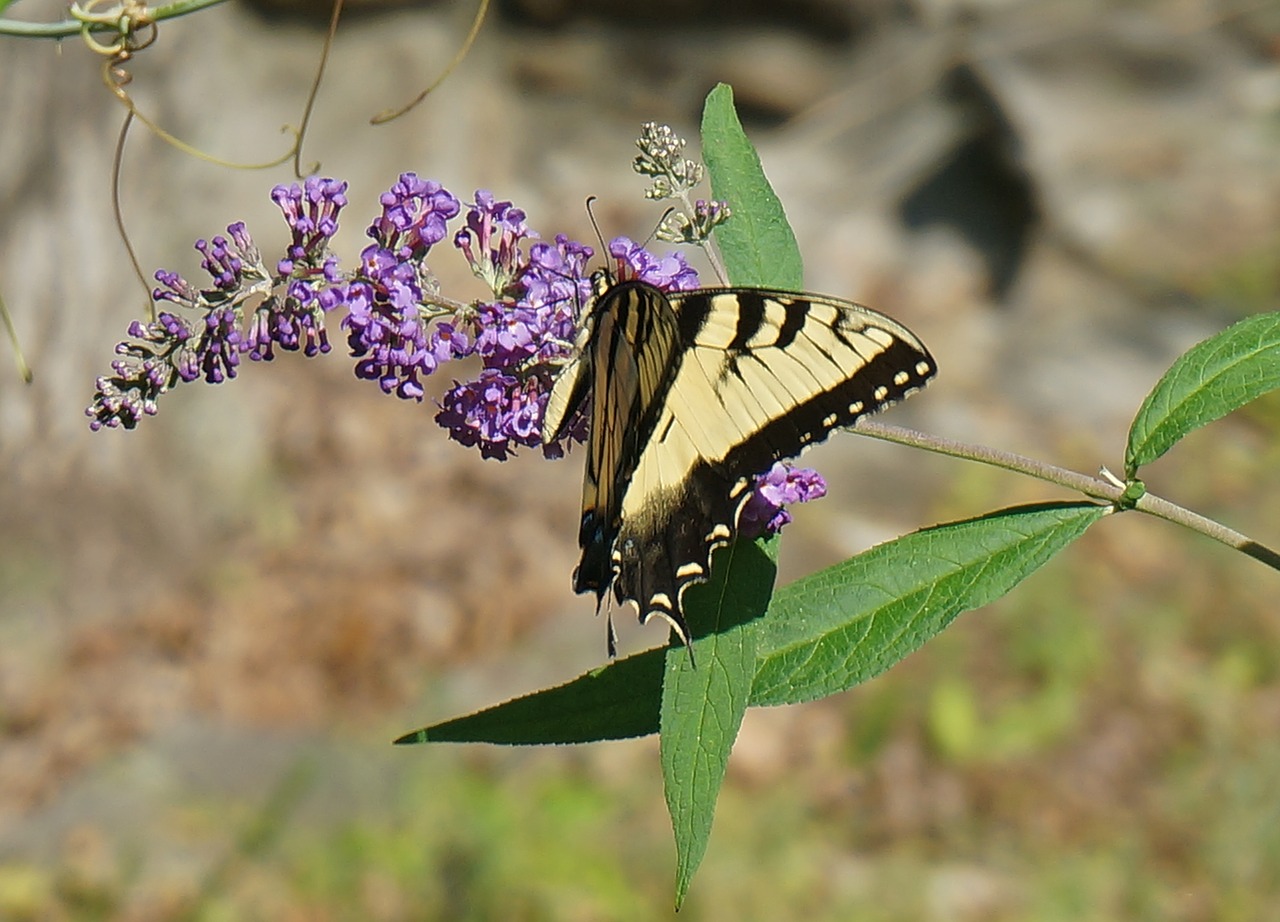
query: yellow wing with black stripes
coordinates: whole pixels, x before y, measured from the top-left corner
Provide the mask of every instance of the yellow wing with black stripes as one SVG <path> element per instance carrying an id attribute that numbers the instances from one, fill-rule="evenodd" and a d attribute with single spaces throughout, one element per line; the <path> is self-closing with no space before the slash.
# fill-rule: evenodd
<path id="1" fill-rule="evenodd" d="M 688 642 L 681 597 L 689 585 L 707 579 L 713 549 L 733 540 L 753 477 L 847 426 L 924 386 L 937 370 L 931 355 L 915 335 L 888 317 L 854 303 L 816 295 L 748 288 L 710 289 L 666 293 L 640 280 L 601 286 L 584 319 L 572 358 L 556 379 L 543 419 L 544 442 L 559 438 L 584 400 L 589 401 L 590 417 L 579 541 L 583 553 L 573 581 L 576 592 L 595 591 L 599 606 L 611 588 L 618 602 L 636 602 L 642 623 L 659 614 Z"/>

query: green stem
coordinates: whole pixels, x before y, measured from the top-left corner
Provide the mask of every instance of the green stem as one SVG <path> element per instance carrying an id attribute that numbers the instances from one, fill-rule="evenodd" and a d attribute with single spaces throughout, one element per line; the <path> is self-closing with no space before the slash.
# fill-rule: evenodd
<path id="1" fill-rule="evenodd" d="M 1280 570 L 1280 554 L 1236 531 L 1153 494 L 1144 493 L 1131 503 L 1124 500 L 1126 485 L 1083 474 L 1014 453 L 952 440 L 863 418 L 854 426 L 855 430 L 870 437 L 982 463 L 1023 474 L 1077 491 L 1091 498 L 1107 502 L 1117 511 L 1131 508 L 1186 527 L 1240 551 L 1274 569 Z"/>
<path id="2" fill-rule="evenodd" d="M 32 38 L 60 39 L 80 35 L 86 24 L 74 18 L 49 23 L 31 22 L 0 18 L 0 34 Z M 148 15 L 156 22 L 183 15 L 220 4 L 227 0 L 175 0 L 175 2 L 151 8 Z M 91 33 L 116 32 L 115 24 L 108 22 L 88 24 L 88 29 Z"/>
<path id="3" fill-rule="evenodd" d="M 15 363 L 24 383 L 31 384 L 33 380 L 33 373 L 25 358 L 19 337 L 2 295 L 0 295 L 0 318 L 5 328 L 13 350 Z"/>

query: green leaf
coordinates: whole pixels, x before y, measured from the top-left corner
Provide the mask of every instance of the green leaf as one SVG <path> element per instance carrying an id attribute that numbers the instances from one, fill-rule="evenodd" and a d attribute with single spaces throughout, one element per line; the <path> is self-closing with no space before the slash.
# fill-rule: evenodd
<path id="1" fill-rule="evenodd" d="M 731 218 L 714 232 L 724 260 L 731 284 L 798 291 L 804 287 L 803 263 L 797 243 L 780 201 L 764 174 L 758 154 L 743 130 L 733 106 L 732 88 L 719 83 L 709 94 L 705 102 L 701 128 L 702 156 L 708 170 L 713 198 L 730 203 Z"/>
<path id="2" fill-rule="evenodd" d="M 692 658 L 688 650 L 676 646 L 667 651 L 662 695 L 660 751 L 665 793 L 677 847 L 676 907 L 682 903 L 693 876 L 704 855 L 711 830 L 716 801 L 725 774 L 728 759 L 749 700 L 756 668 L 754 626 L 767 609 L 776 571 L 776 540 L 765 542 L 740 541 L 717 551 L 709 583 L 692 587 L 685 595 L 685 612 L 693 635 Z"/>
<path id="3" fill-rule="evenodd" d="M 1280 313 L 1268 313 L 1247 318 L 1191 348 L 1174 363 L 1143 402 L 1132 424 L 1126 450 L 1126 479 L 1132 479 L 1140 466 L 1156 460 L 1186 434 L 1217 419 L 1280 386 Z"/>
<path id="4" fill-rule="evenodd" d="M 767 619 L 759 622 L 756 641 L 759 663 L 751 695 L 751 705 L 778 705 L 812 700 L 845 690 L 888 669 L 948 625 L 961 612 L 980 607 L 1002 595 L 1057 553 L 1108 511 L 1108 507 L 1080 502 L 1016 507 L 969 520 L 931 527 L 879 546 L 777 591 Z"/>
<path id="5" fill-rule="evenodd" d="M 395 744 L 442 742 L 481 742 L 515 745 L 583 743 L 636 737 L 658 732 L 668 650 L 664 647 L 650 650 L 604 666 L 563 685 L 534 692 L 472 714 L 435 724 L 406 734 L 395 740 Z M 732 656 L 730 648 L 719 650 L 714 637 L 702 637 L 719 622 L 729 628 L 766 610 L 774 577 L 775 542 L 743 542 L 738 553 L 729 555 L 726 548 L 718 552 L 710 583 L 692 587 L 686 595 L 686 609 L 695 640 L 700 672 L 703 659 L 712 664 Z M 688 660 L 688 651 L 678 648 L 679 660 Z M 732 570 L 733 587 L 723 587 Z"/>
<path id="6" fill-rule="evenodd" d="M 665 649 L 654 649 L 594 670 L 566 684 L 526 695 L 475 713 L 420 729 L 394 740 L 396 744 L 435 742 L 484 742 L 502 744 L 548 744 L 581 743 L 646 735 L 658 731 Z"/>

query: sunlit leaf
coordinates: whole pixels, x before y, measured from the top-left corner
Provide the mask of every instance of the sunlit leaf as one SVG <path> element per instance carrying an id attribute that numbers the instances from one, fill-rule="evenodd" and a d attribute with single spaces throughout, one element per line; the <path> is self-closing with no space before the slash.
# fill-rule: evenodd
<path id="1" fill-rule="evenodd" d="M 845 690 L 886 670 L 947 626 L 960 613 L 987 604 L 1002 595 L 1061 550 L 1110 508 L 1084 502 L 1016 507 L 969 520 L 924 529 L 875 548 L 777 591 L 767 618 L 759 623 L 756 645 L 760 659 L 750 701 L 754 705 L 778 705 L 812 700 Z"/>
<path id="2" fill-rule="evenodd" d="M 732 88 L 719 83 L 705 100 L 701 129 L 703 158 L 709 175 L 713 198 L 730 203 L 732 216 L 714 232 L 732 284 L 802 291 L 804 284 L 803 263 L 795 236 L 788 222 L 780 200 L 765 176 L 758 154 L 743 130 L 734 108 Z"/>
<path id="3" fill-rule="evenodd" d="M 694 638 L 692 659 L 684 648 L 676 647 L 667 651 L 661 714 L 661 758 L 665 792 L 677 846 L 676 906 L 682 902 L 693 875 L 706 850 L 719 791 L 731 750 L 748 703 L 756 668 L 755 627 L 768 606 L 774 582 L 777 541 L 762 542 L 742 541 L 716 551 L 710 582 L 690 588 L 685 597 L 685 610 Z"/>
<path id="4" fill-rule="evenodd" d="M 1157 459 L 1189 432 L 1216 420 L 1260 396 L 1280 386 L 1280 313 L 1268 313 L 1247 318 L 1191 348 L 1174 363 L 1143 402 L 1131 426 L 1126 451 L 1126 473 L 1131 479 L 1139 467 Z"/>

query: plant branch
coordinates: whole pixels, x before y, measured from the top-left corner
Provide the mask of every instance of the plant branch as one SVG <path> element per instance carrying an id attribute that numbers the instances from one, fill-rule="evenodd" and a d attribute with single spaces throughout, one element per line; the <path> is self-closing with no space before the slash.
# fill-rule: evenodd
<path id="1" fill-rule="evenodd" d="M 86 23 L 73 18 L 54 22 L 30 22 L 0 17 L 0 35 L 9 35 L 32 38 L 60 39 L 78 35 L 86 30 Z M 147 9 L 150 21 L 156 22 L 224 3 L 227 0 L 175 0 L 175 2 Z M 87 28 L 90 33 L 118 31 L 112 23 L 89 23 Z"/>
<path id="2" fill-rule="evenodd" d="M 1186 527 L 1242 552 L 1276 570 L 1280 570 L 1280 554 L 1234 530 L 1153 494 L 1142 491 L 1135 500 L 1128 499 L 1129 488 L 1125 484 L 1087 475 L 1014 453 L 979 445 L 961 442 L 863 418 L 856 423 L 854 430 L 870 437 L 982 463 L 1023 474 L 1077 491 L 1090 498 L 1107 502 L 1118 512 L 1131 508 Z"/>

